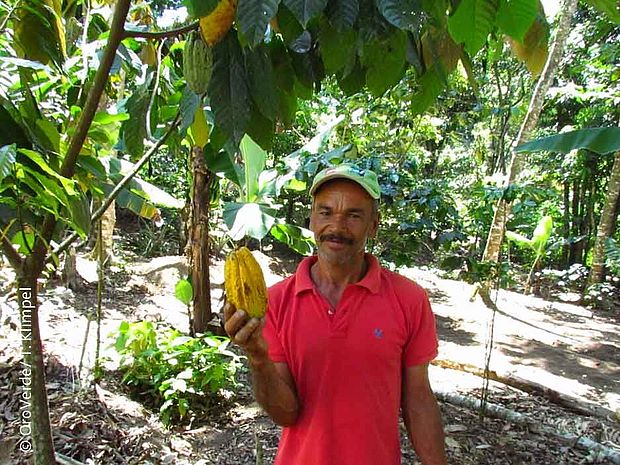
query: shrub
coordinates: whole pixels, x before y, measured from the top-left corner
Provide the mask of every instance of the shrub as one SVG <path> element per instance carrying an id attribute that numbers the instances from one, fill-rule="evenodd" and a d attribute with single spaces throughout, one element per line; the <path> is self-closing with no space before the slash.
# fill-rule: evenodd
<path id="1" fill-rule="evenodd" d="M 121 356 L 120 369 L 123 374 L 123 382 L 133 387 L 146 392 L 158 407 L 162 421 L 168 426 L 173 419 L 184 419 L 188 413 L 198 413 L 215 400 L 230 397 L 232 388 L 236 386 L 235 373 L 241 365 L 241 357 L 228 349 L 229 339 L 211 335 L 201 335 L 194 338 L 182 335 L 178 330 L 144 321 L 132 323 L 123 321 L 118 330 L 114 347 Z"/>

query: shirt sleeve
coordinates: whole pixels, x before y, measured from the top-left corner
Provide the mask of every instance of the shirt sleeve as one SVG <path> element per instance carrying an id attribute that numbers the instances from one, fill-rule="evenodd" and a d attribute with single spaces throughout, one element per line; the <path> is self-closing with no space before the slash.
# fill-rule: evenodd
<path id="1" fill-rule="evenodd" d="M 263 335 L 267 342 L 268 346 L 268 354 L 270 359 L 274 362 L 286 362 L 286 357 L 284 349 L 279 338 L 275 314 L 277 310 L 269 302 L 268 309 L 265 318 L 265 324 L 263 328 Z"/>
<path id="2" fill-rule="evenodd" d="M 406 367 L 427 363 L 434 359 L 438 354 L 438 341 L 434 316 L 432 312 L 430 302 L 426 293 L 423 289 L 419 288 L 417 292 L 412 293 L 411 300 L 409 307 L 412 313 L 411 318 L 412 323 L 409 338 L 403 352 L 403 364 Z"/>

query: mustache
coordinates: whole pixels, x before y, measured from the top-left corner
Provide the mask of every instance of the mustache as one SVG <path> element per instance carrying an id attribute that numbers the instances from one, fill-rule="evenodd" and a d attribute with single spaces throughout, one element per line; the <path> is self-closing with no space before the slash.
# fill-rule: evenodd
<path id="1" fill-rule="evenodd" d="M 329 241 L 333 241 L 342 242 L 346 244 L 351 245 L 353 244 L 353 239 L 350 238 L 342 235 L 336 234 L 324 234 L 320 236 L 319 237 L 319 242 Z"/>

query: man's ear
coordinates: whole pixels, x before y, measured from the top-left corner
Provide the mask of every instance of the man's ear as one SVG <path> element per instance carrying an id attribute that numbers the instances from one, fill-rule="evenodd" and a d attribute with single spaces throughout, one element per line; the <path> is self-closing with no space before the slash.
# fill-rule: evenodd
<path id="1" fill-rule="evenodd" d="M 380 214 L 378 211 L 373 221 L 373 223 L 370 231 L 369 238 L 375 238 L 377 234 L 380 221 Z"/>

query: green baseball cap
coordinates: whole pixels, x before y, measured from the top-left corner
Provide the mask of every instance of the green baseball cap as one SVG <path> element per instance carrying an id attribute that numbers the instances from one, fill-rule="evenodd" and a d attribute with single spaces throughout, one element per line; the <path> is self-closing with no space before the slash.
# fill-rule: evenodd
<path id="1" fill-rule="evenodd" d="M 355 182 L 365 189 L 372 198 L 376 200 L 380 199 L 381 192 L 376 173 L 367 169 L 362 169 L 353 164 L 348 163 L 344 163 L 334 167 L 330 167 L 322 170 L 315 177 L 310 190 L 310 194 L 314 195 L 320 186 L 328 181 L 336 179 L 347 179 Z"/>

